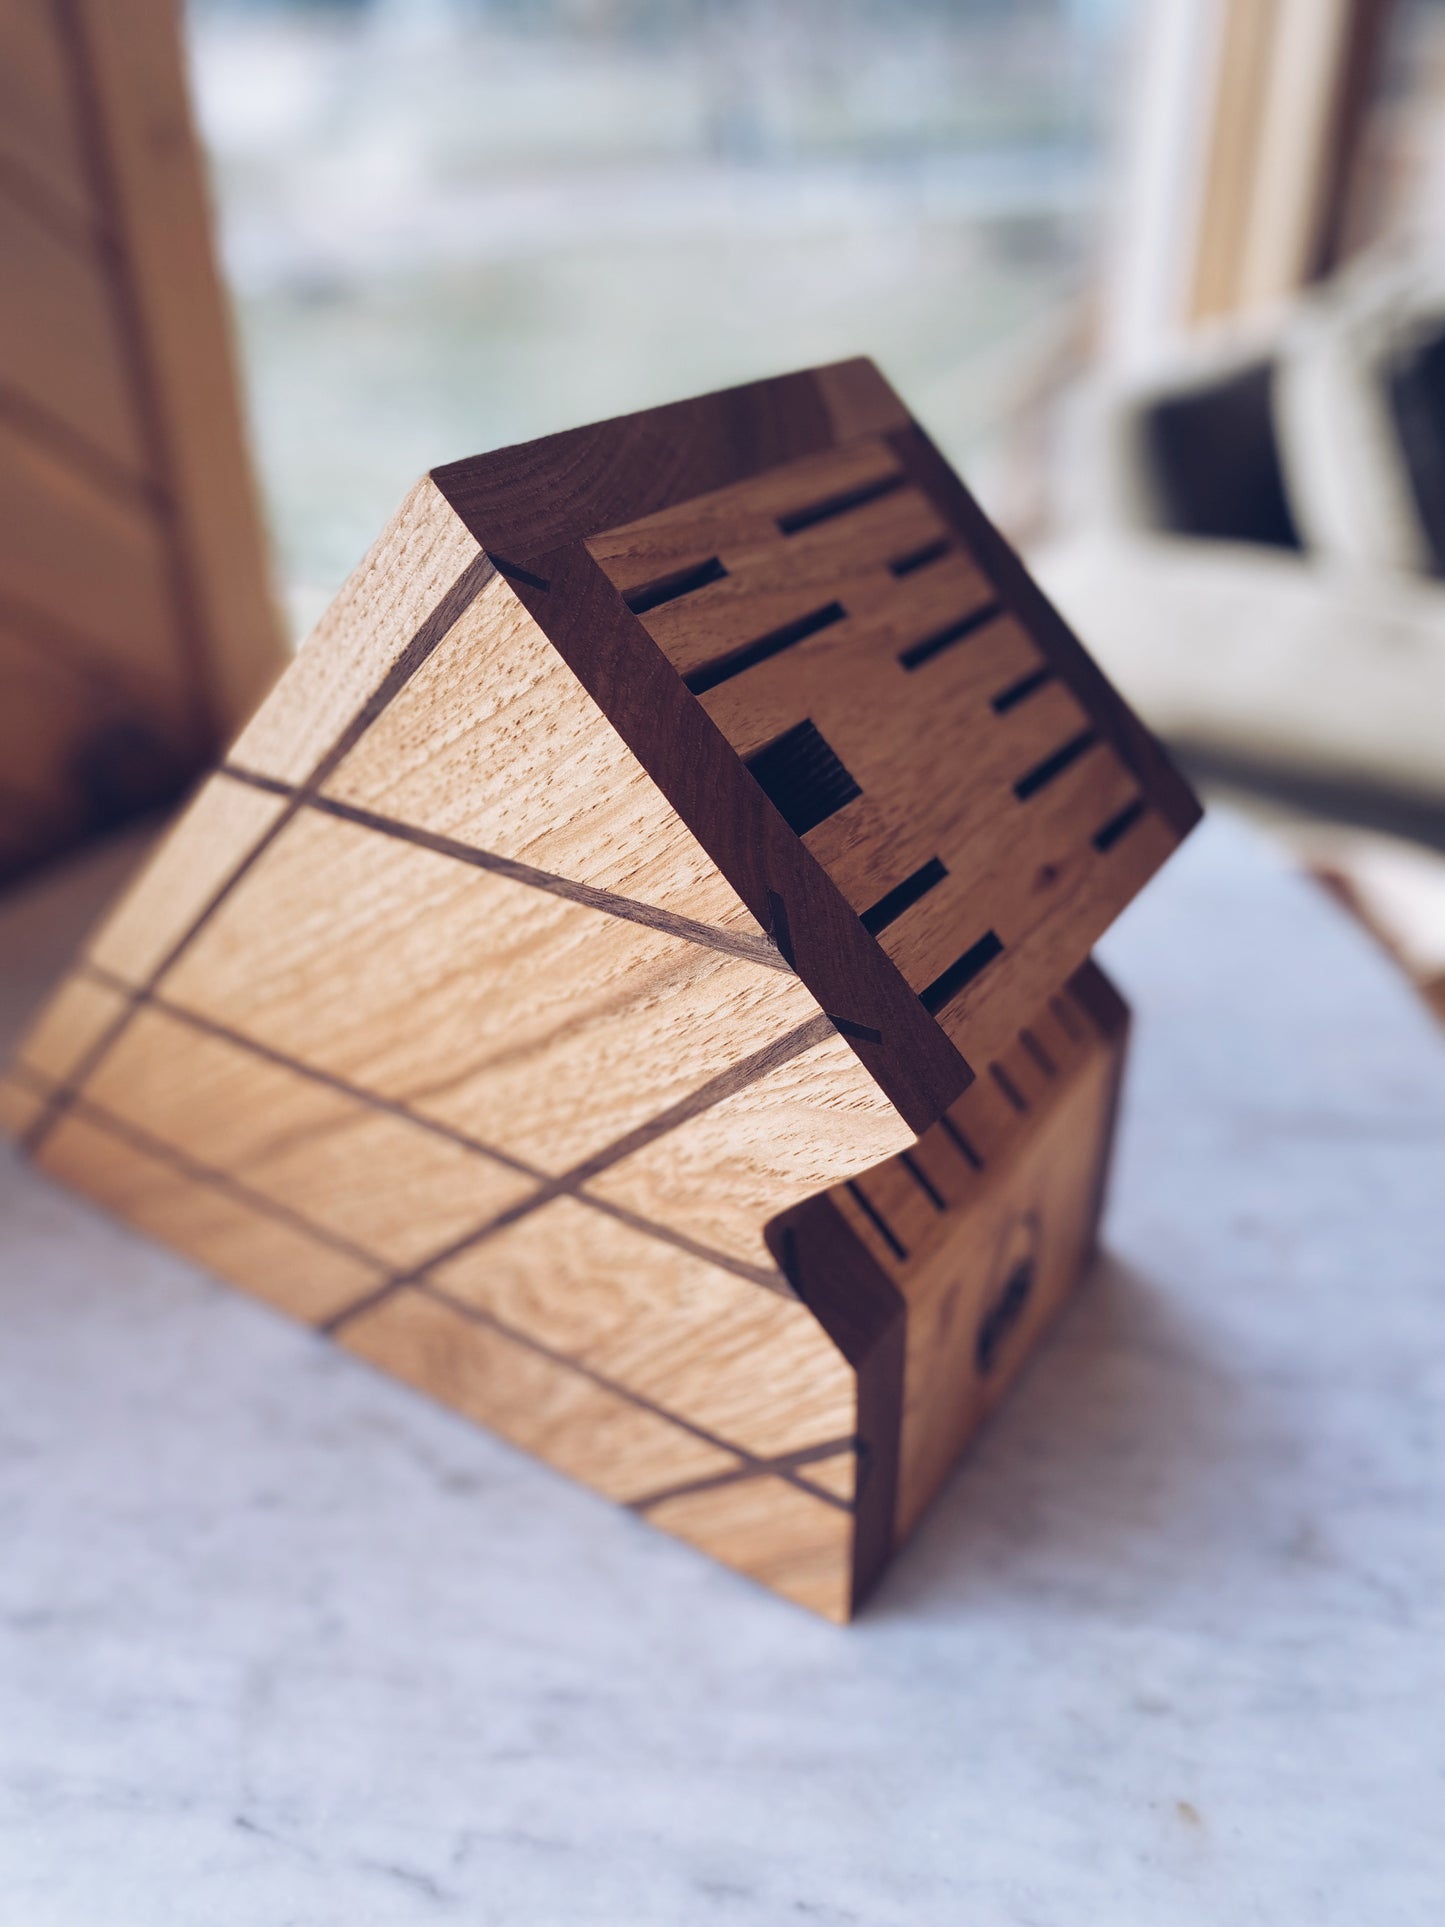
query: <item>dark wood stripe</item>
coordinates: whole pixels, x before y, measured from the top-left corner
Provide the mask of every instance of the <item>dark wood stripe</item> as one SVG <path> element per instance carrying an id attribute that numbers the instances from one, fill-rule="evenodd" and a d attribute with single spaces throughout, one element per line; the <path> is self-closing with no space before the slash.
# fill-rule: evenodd
<path id="1" fill-rule="evenodd" d="M 386 1269 L 376 1255 L 241 1184 L 230 1175 L 203 1164 L 82 1096 L 72 1104 L 75 1116 L 116 1137 L 147 1157 L 176 1170 L 190 1181 L 205 1184 L 249 1208 L 373 1269 Z M 719 1449 L 781 1477 L 789 1478 L 789 1469 L 759 1461 L 744 1448 L 678 1414 L 485 1311 L 462 1301 L 429 1281 L 416 1281 L 411 1287 L 471 1321 L 481 1323 L 638 1408 Z M 348 1315 L 348 1319 L 391 1294 L 379 1290 Z M 331 1333 L 342 1320 L 333 1317 L 317 1328 Z"/>
<path id="2" fill-rule="evenodd" d="M 864 1191 L 858 1180 L 849 1180 L 846 1189 L 898 1261 L 906 1263 L 908 1256 L 907 1249 L 874 1203 Z"/>
<path id="3" fill-rule="evenodd" d="M 478 1156 L 497 1163 L 541 1185 L 554 1182 L 546 1171 L 412 1108 L 402 1100 L 391 1099 L 270 1047 L 213 1019 L 144 990 L 136 999 L 170 1019 L 224 1042 L 378 1112 L 389 1115 Z M 741 1278 L 787 1297 L 792 1295 L 781 1273 L 749 1264 L 666 1226 L 576 1187 L 569 1193 L 585 1206 Z M 76 971 L 114 989 L 129 990 L 121 979 L 85 960 Z"/>
<path id="4" fill-rule="evenodd" d="M 418 671 L 497 573 L 489 556 L 480 553 L 460 574 L 394 661 L 386 675 L 328 751 L 321 757 L 302 787 L 304 801 L 321 786 Z"/>
<path id="5" fill-rule="evenodd" d="M 897 661 L 906 671 L 913 671 L 974 634 L 1007 612 L 999 601 L 990 601 L 962 618 L 934 632 L 898 654 Z"/>
<path id="6" fill-rule="evenodd" d="M 394 1273 L 387 1285 L 363 1303 L 338 1313 L 328 1329 L 335 1329 L 376 1300 L 419 1282 L 430 1271 L 479 1245 L 564 1195 L 594 1200 L 580 1189 L 606 1170 L 733 1095 L 833 1034 L 832 1021 L 820 1014 L 729 1068 L 676 1104 L 558 1176 L 546 1179 L 531 1196 L 516 1202 L 415 1265 Z"/>
<path id="7" fill-rule="evenodd" d="M 629 1502 L 629 1509 L 642 1513 L 669 1501 L 763 1477 L 798 1471 L 807 1466 L 856 1451 L 856 1438 L 831 1441 L 795 1452 L 757 1461 L 752 1464 L 674 1485 Z M 808 1491 L 839 1509 L 851 1513 L 854 1507 L 851 1502 L 810 1481 L 804 1481 Z"/>
<path id="8" fill-rule="evenodd" d="M 500 1212 L 470 1233 L 450 1243 L 395 1281 L 401 1285 L 470 1249 L 549 1203 L 552 1199 L 571 1192 L 742 1090 L 833 1035 L 835 1030 L 827 1016 L 819 1015 L 736 1063 L 674 1105 L 546 1183 L 533 1195 Z"/>
<path id="9" fill-rule="evenodd" d="M 261 1216 L 282 1224 L 324 1246 L 365 1265 L 370 1270 L 386 1273 L 386 1262 L 363 1247 L 298 1212 L 254 1190 L 230 1174 L 202 1162 L 87 1097 L 77 1095 L 71 1103 L 70 1114 L 101 1129 L 145 1155 L 177 1171 L 190 1182 L 205 1185 Z"/>
<path id="10" fill-rule="evenodd" d="M 909 909 L 946 878 L 948 873 L 940 858 L 935 856 L 883 896 L 859 917 L 866 931 L 875 936 L 895 922 Z"/>
<path id="11" fill-rule="evenodd" d="M 1099 741 L 1098 733 L 1091 728 L 1080 732 L 1029 771 L 1013 785 L 1015 796 L 1020 802 L 1027 801 L 1068 769 Z"/>
<path id="12" fill-rule="evenodd" d="M 500 1318 L 484 1308 L 455 1297 L 431 1281 L 419 1281 L 409 1287 L 472 1323 L 482 1326 L 567 1371 L 585 1379 L 632 1406 L 670 1424 L 702 1442 L 733 1455 L 750 1468 L 762 1463 L 750 1452 L 734 1442 L 661 1405 Z M 774 1474 L 794 1484 L 800 1483 L 797 1475 L 787 1468 Z M 804 1486 L 811 1494 L 817 1488 Z"/>
<path id="13" fill-rule="evenodd" d="M 302 807 L 316 784 L 325 778 L 438 645 L 495 571 L 485 555 L 479 555 L 459 576 L 446 595 L 419 628 L 381 684 L 315 766 L 309 778 L 284 805 L 278 816 L 219 886 L 149 974 L 144 985 L 131 988 L 130 1001 L 84 1055 L 23 1139 L 25 1151 L 34 1156 L 73 1098 L 119 1040 L 137 1008 L 141 991 L 156 988 Z"/>
<path id="14" fill-rule="evenodd" d="M 824 630 L 845 620 L 847 612 L 841 603 L 835 600 L 732 650 L 685 675 L 682 681 L 693 695 L 704 694 L 756 666 L 781 654 Z"/>
<path id="15" fill-rule="evenodd" d="M 730 932 L 619 894 L 569 879 L 341 800 L 307 792 L 300 799 L 310 809 L 489 872 L 617 918 L 654 929 L 700 947 L 792 974 L 776 947 L 764 937 Z M 291 786 L 227 762 L 216 772 L 237 782 L 282 796 L 301 794 Z"/>

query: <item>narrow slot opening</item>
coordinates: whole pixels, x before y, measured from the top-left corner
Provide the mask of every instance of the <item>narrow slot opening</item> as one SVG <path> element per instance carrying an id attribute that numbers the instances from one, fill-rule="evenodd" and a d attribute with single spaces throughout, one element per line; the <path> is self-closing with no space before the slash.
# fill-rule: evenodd
<path id="1" fill-rule="evenodd" d="M 996 1085 L 1012 1108 L 1020 1115 L 1027 1115 L 1031 1107 L 1005 1069 L 998 1062 L 990 1064 L 990 1073 Z"/>
<path id="2" fill-rule="evenodd" d="M 900 1161 L 906 1171 L 934 1208 L 938 1213 L 945 1213 L 947 1209 L 946 1202 L 928 1177 L 926 1173 L 909 1152 L 900 1153 Z"/>
<path id="3" fill-rule="evenodd" d="M 897 490 L 903 485 L 905 478 L 900 472 L 839 492 L 800 509 L 778 516 L 777 525 L 782 535 L 789 536 L 856 509 Z"/>
<path id="4" fill-rule="evenodd" d="M 1026 801 L 1063 773 L 1098 741 L 1096 731 L 1085 730 L 1067 742 L 1014 784 L 1014 793 L 1019 801 Z"/>
<path id="5" fill-rule="evenodd" d="M 935 856 L 863 912 L 860 919 L 866 931 L 875 936 L 892 924 L 947 876 L 947 871 L 941 860 Z"/>
<path id="6" fill-rule="evenodd" d="M 984 968 L 1002 953 L 1004 946 L 994 931 L 990 930 L 933 981 L 920 995 L 920 1000 L 929 1014 L 935 1014 L 981 974 Z"/>
<path id="7" fill-rule="evenodd" d="M 891 561 L 888 565 L 890 571 L 896 578 L 903 578 L 925 568 L 949 553 L 952 545 L 948 538 L 944 537 L 930 542 Z"/>
<path id="8" fill-rule="evenodd" d="M 907 1249 L 860 1186 L 857 1181 L 848 1181 L 847 1189 L 899 1262 L 906 1261 L 908 1255 Z"/>
<path id="9" fill-rule="evenodd" d="M 1147 807 L 1144 799 L 1140 796 L 1127 805 L 1106 822 L 1094 835 L 1092 839 L 1095 849 L 1102 854 L 1107 853 L 1143 816 Z"/>
<path id="10" fill-rule="evenodd" d="M 1031 1029 L 1024 1029 L 1020 1034 L 1020 1042 L 1045 1076 L 1053 1080 L 1057 1075 L 1057 1065 L 1036 1035 Z"/>
<path id="11" fill-rule="evenodd" d="M 657 578 L 627 593 L 623 598 L 627 606 L 634 614 L 640 615 L 683 597 L 726 577 L 728 572 L 718 557 L 714 556 L 701 563 Z"/>
<path id="12" fill-rule="evenodd" d="M 1045 666 L 1026 675 L 992 698 L 991 706 L 997 714 L 1002 715 L 1009 712 L 1052 681 L 1052 671 Z"/>
<path id="13" fill-rule="evenodd" d="M 941 1127 L 967 1164 L 976 1172 L 982 1172 L 985 1167 L 984 1159 L 961 1129 L 945 1114 L 939 1120 Z"/>
<path id="14" fill-rule="evenodd" d="M 846 611 L 840 603 L 834 601 L 733 650 L 684 676 L 685 686 L 696 695 L 707 692 L 752 667 L 781 653 L 826 628 L 846 618 Z"/>
<path id="15" fill-rule="evenodd" d="M 897 660 L 906 671 L 915 670 L 941 653 L 966 639 L 1004 613 L 1003 605 L 997 601 L 991 601 L 899 653 Z"/>

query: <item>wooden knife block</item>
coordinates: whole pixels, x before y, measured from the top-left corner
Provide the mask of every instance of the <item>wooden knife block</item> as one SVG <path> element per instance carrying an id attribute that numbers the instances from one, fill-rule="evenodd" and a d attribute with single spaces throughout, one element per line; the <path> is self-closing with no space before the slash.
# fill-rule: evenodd
<path id="1" fill-rule="evenodd" d="M 41 1018 L 0 1085 L 4 1117 L 39 1164 L 160 1238 L 788 1597 L 838 1620 L 854 1610 L 1085 1264 L 1094 1238 L 1126 1031 L 1125 1009 L 1087 952 L 1193 823 L 1198 805 L 870 363 L 855 362 L 725 392 L 452 465 L 422 481 Z"/>

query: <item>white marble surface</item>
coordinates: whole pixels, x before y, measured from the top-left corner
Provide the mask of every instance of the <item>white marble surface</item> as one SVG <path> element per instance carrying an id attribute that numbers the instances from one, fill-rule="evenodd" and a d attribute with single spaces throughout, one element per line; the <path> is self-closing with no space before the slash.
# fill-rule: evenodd
<path id="1" fill-rule="evenodd" d="M 818 1924 L 1439 1927 L 1445 1900 L 1445 1047 L 1368 943 L 1236 825 L 1214 820 L 1117 929 L 1106 955 L 1139 1007 L 1138 1041 L 1105 1263 L 859 1625 L 834 1630 L 754 1589 L 115 1226 L 6 1158 L 0 1167 L 0 1921 L 26 1927 L 389 1927 L 391 1923 Z M 14 1007 L 79 911 L 82 885 L 0 915 Z"/>

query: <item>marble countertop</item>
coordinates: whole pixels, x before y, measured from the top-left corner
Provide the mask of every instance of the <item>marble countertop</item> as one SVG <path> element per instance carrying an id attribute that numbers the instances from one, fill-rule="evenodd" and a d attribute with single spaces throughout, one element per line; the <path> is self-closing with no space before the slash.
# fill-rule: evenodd
<path id="1" fill-rule="evenodd" d="M 1237 823 L 1213 818 L 1118 926 L 1102 953 L 1137 1007 L 1136 1045 L 1103 1262 L 860 1621 L 845 1631 L 811 1620 L 132 1235 L 0 1154 L 0 1921 L 23 1927 L 384 1927 L 397 1923 L 946 1927 L 1288 1923 L 1288 1927 L 1438 1927 L 1445 1896 L 1445 1042 L 1369 942 Z M 106 852 L 0 908 L 5 1028 L 12 1029 L 124 860 Z"/>

